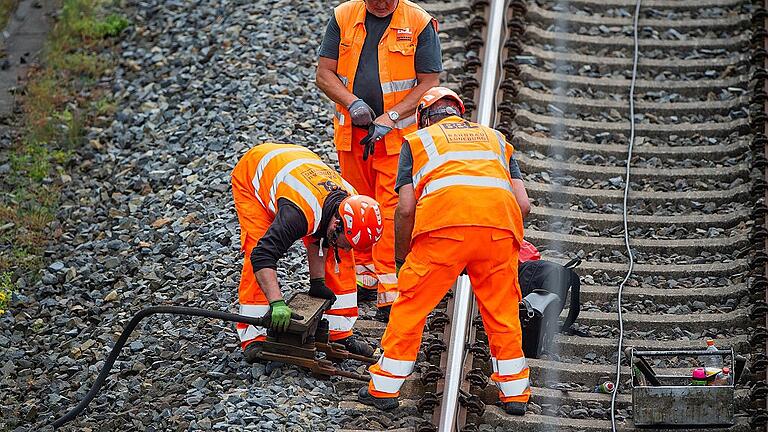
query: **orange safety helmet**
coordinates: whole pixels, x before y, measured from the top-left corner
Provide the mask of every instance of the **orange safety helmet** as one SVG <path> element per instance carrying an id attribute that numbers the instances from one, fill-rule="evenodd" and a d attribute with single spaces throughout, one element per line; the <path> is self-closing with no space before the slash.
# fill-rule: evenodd
<path id="1" fill-rule="evenodd" d="M 439 100 L 447 97 L 456 101 L 460 107 L 460 111 L 459 115 L 463 115 L 465 112 L 465 107 L 463 102 L 459 96 L 453 91 L 445 87 L 433 87 L 423 94 L 416 109 L 416 121 L 418 126 L 421 127 L 421 121 L 422 111 L 429 107 Z"/>
<path id="2" fill-rule="evenodd" d="M 382 217 L 380 207 L 378 202 L 372 198 L 365 195 L 351 195 L 344 199 L 339 206 L 339 213 L 343 226 L 343 233 L 354 250 L 369 250 L 382 236 L 383 228 Z"/>

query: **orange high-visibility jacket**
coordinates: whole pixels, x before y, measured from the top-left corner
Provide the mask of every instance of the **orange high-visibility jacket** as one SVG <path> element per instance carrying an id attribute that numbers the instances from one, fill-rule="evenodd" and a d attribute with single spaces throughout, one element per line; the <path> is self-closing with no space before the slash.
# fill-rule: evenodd
<path id="1" fill-rule="evenodd" d="M 265 143 L 257 146 L 248 151 L 233 170 L 232 176 L 241 176 L 241 184 L 250 184 L 253 188 L 253 195 L 274 218 L 277 210 L 277 201 L 281 198 L 288 199 L 299 207 L 307 220 L 308 230 L 307 235 L 315 234 L 322 219 L 322 209 L 325 199 L 331 192 L 340 188 L 354 195 L 354 188 L 348 183 L 333 169 L 329 167 L 314 153 L 308 149 L 297 145 Z M 246 236 L 246 232 L 240 234 Z"/>
<path id="2" fill-rule="evenodd" d="M 414 58 L 419 34 L 431 20 L 437 30 L 437 22 L 422 8 L 408 0 L 400 0 L 394 12 L 388 29 L 384 34 L 378 48 L 378 59 L 380 83 L 383 95 L 384 111 L 388 111 L 403 99 L 417 84 Z M 366 10 L 364 0 L 350 0 L 336 7 L 334 13 L 341 32 L 337 70 L 337 74 L 344 85 L 352 92 L 357 69 L 366 34 L 364 25 Z M 336 112 L 334 120 L 334 141 L 339 151 L 351 151 L 352 124 L 346 107 L 336 103 Z M 415 115 L 399 118 L 394 130 L 384 137 L 387 154 L 399 154 L 403 136 L 416 130 Z"/>
<path id="3" fill-rule="evenodd" d="M 515 148 L 507 142 L 501 133 L 491 128 L 467 121 L 452 115 L 427 128 L 421 129 L 405 137 L 410 147 L 413 158 L 413 184 L 417 201 L 413 238 L 422 233 L 453 226 L 483 226 L 494 227 L 511 231 L 520 243 L 523 237 L 523 228 L 521 211 L 513 194 L 508 162 Z"/>

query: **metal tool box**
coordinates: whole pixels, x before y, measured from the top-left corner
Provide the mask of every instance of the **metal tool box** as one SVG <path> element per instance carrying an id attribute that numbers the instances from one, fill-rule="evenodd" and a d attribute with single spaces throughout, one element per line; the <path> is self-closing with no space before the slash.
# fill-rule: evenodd
<path id="1" fill-rule="evenodd" d="M 628 351 L 631 368 L 633 417 L 634 425 L 642 427 L 677 426 L 722 426 L 734 424 L 734 385 L 736 378 L 732 373 L 730 385 L 715 386 L 711 385 L 701 386 L 691 385 L 691 367 L 678 367 L 664 370 L 666 374 L 657 374 L 649 370 L 658 385 L 653 385 L 647 380 L 648 376 L 636 367 L 635 358 L 649 359 L 662 357 L 693 358 L 708 356 L 721 356 L 724 366 L 728 358 L 733 372 L 734 354 L 732 349 L 713 351 L 697 350 L 639 351 L 630 348 Z"/>

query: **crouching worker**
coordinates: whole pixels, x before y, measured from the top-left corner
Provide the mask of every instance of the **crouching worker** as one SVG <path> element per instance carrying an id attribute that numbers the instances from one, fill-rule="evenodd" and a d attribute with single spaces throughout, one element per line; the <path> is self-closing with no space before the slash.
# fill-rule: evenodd
<path id="1" fill-rule="evenodd" d="M 508 306 L 520 302 L 520 289 L 517 280 L 518 247 L 523 237 L 521 206 L 528 210 L 528 199 L 521 181 L 511 179 L 509 164 L 514 149 L 501 134 L 493 129 L 463 120 L 464 107 L 460 98 L 447 88 L 436 87 L 426 92 L 417 108 L 418 131 L 406 136 L 400 155 L 398 182 L 399 203 L 395 215 L 395 249 L 400 294 L 392 306 L 390 319 L 382 339 L 383 353 L 378 362 L 369 368 L 371 379 L 368 386 L 360 389 L 357 396 L 361 402 L 385 410 L 397 407 L 400 387 L 412 372 L 418 353 L 427 316 L 441 300 L 465 268 L 470 279 L 489 340 L 493 370 L 491 379 L 499 389 L 499 396 L 508 414 L 524 415 L 530 394 L 529 371 L 521 346 L 521 329 L 517 309 Z"/>
<path id="2" fill-rule="evenodd" d="M 241 231 L 241 247 L 245 254 L 239 290 L 240 314 L 259 318 L 270 312 L 272 327 L 279 330 L 287 328 L 292 313 L 282 297 L 276 273 L 277 262 L 295 241 L 303 238 L 307 249 L 310 280 L 309 295 L 334 300 L 324 316 L 329 322 L 330 340 L 343 344 L 352 353 L 368 356 L 373 355 L 373 348 L 351 334 L 358 315 L 355 268 L 351 249 L 368 250 L 382 235 L 382 220 L 378 203 L 370 197 L 355 194 L 354 190 L 336 171 L 324 164 L 316 154 L 304 147 L 286 144 L 262 144 L 248 151 L 232 171 L 232 188 Z M 236 326 L 246 360 L 251 363 L 259 357 L 267 329 L 238 322 Z"/>

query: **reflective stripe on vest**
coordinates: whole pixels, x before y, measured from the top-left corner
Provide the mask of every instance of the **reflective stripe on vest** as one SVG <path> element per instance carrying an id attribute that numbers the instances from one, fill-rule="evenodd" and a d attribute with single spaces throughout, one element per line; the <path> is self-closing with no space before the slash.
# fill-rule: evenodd
<path id="1" fill-rule="evenodd" d="M 405 79 L 407 80 L 402 80 L 386 82 L 382 82 L 381 85 L 382 93 L 386 95 L 387 94 L 395 92 L 404 91 L 412 88 L 417 85 L 417 79 Z"/>
<path id="2" fill-rule="evenodd" d="M 345 115 L 342 113 L 336 110 L 335 115 L 338 120 L 339 125 L 342 126 L 345 124 Z"/>
<path id="3" fill-rule="evenodd" d="M 510 183 L 507 179 L 502 179 L 494 177 L 471 176 L 461 175 L 449 176 L 430 181 L 423 189 L 420 198 L 444 188 L 452 186 L 465 186 L 488 187 L 502 189 L 512 193 L 512 187 Z"/>
<path id="4" fill-rule="evenodd" d="M 374 373 L 370 373 L 372 383 L 375 390 L 386 393 L 397 393 L 400 389 L 405 380 L 404 378 L 393 378 L 375 374 Z"/>
<path id="5" fill-rule="evenodd" d="M 392 359 L 382 355 L 379 359 L 378 363 L 381 369 L 391 374 L 396 376 L 405 377 L 411 374 L 415 365 L 415 361 L 409 361 Z"/>
<path id="6" fill-rule="evenodd" d="M 475 160 L 497 160 L 508 173 L 509 171 L 506 156 L 505 141 L 500 140 L 500 144 L 501 156 L 492 151 L 477 150 L 467 151 L 450 151 L 443 154 L 440 154 L 430 134 L 425 129 L 421 129 L 415 133 L 420 139 L 428 157 L 428 162 L 417 172 L 413 174 L 413 185 L 415 190 L 422 177 L 426 175 L 443 164 L 450 161 Z"/>
<path id="7" fill-rule="evenodd" d="M 353 326 L 357 319 L 357 317 L 349 317 L 337 315 L 330 315 L 326 313 L 322 316 L 328 320 L 329 326 L 329 330 L 342 332 L 347 331 L 352 331 Z"/>
<path id="8" fill-rule="evenodd" d="M 515 375 L 523 371 L 527 366 L 526 358 L 522 357 L 513 359 L 503 360 L 498 360 L 494 357 L 491 357 L 492 363 L 493 371 L 497 373 L 501 376 L 508 375 Z"/>
<path id="9" fill-rule="evenodd" d="M 337 310 L 341 309 L 354 308 L 358 306 L 357 301 L 357 292 L 355 291 L 350 293 L 344 294 L 336 294 L 336 300 L 333 304 L 329 310 Z"/>
<path id="10" fill-rule="evenodd" d="M 310 206 L 314 215 L 314 222 L 312 232 L 315 232 L 319 226 L 322 216 L 322 207 L 316 196 L 301 182 L 292 175 L 290 175 L 290 171 L 302 165 L 315 165 L 323 168 L 327 167 L 323 162 L 317 159 L 298 159 L 290 162 L 280 169 L 274 179 L 269 192 L 270 200 L 268 208 L 273 212 L 276 212 L 276 195 L 278 187 L 282 183 L 286 184 L 295 190 Z"/>
<path id="11" fill-rule="evenodd" d="M 497 387 L 505 397 L 519 396 L 525 393 L 526 390 L 529 389 L 529 378 L 523 378 L 519 379 L 505 382 L 495 382 Z"/>

